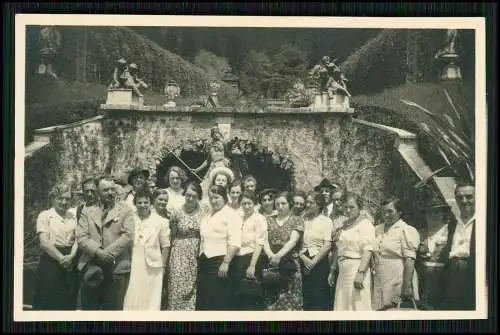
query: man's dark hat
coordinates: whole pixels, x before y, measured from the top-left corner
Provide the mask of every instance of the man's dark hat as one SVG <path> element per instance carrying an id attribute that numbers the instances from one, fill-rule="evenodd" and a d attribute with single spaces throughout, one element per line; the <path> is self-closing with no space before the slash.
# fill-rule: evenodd
<path id="1" fill-rule="evenodd" d="M 132 181 L 135 176 L 142 174 L 145 176 L 145 179 L 149 179 L 150 175 L 149 171 L 145 169 L 135 168 L 130 172 L 130 173 L 128 177 L 128 184 L 132 184 Z"/>
<path id="2" fill-rule="evenodd" d="M 427 200 L 420 209 L 420 211 L 429 211 L 439 209 L 446 209 L 451 207 L 448 204 L 437 198 L 432 198 L 428 200 Z"/>
<path id="3" fill-rule="evenodd" d="M 97 265 L 93 264 L 88 264 L 85 269 L 85 271 L 83 277 L 84 282 L 89 286 L 94 287 L 99 286 L 103 280 L 104 278 L 104 274 L 102 268 Z"/>
<path id="4" fill-rule="evenodd" d="M 319 191 L 323 188 L 326 187 L 332 189 L 336 189 L 340 187 L 337 183 L 333 183 L 329 180 L 326 178 L 324 178 L 318 185 L 314 187 L 314 191 L 318 192 Z"/>

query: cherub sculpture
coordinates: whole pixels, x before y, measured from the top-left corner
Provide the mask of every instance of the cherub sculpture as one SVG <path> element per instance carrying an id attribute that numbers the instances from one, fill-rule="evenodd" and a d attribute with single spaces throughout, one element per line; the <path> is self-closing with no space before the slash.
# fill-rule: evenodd
<path id="1" fill-rule="evenodd" d="M 39 37 L 40 49 L 40 57 L 41 63 L 39 69 L 39 73 L 46 74 L 52 77 L 57 80 L 57 76 L 53 69 L 53 63 L 56 56 L 59 50 L 61 43 L 61 36 L 58 30 L 53 26 L 46 26 L 41 29 Z"/>
<path id="2" fill-rule="evenodd" d="M 346 83 L 348 80 L 342 72 L 339 66 L 333 62 L 328 65 L 328 71 L 329 77 L 327 86 L 330 99 L 334 95 L 339 95 L 337 94 L 344 95 L 350 97 L 351 95 L 347 89 Z"/>
<path id="3" fill-rule="evenodd" d="M 330 62 L 330 57 L 328 56 L 323 56 L 321 62 L 314 66 L 309 73 L 310 77 L 317 87 L 321 92 L 326 92 L 327 90 L 327 85 L 329 77 L 328 74 L 328 67 L 327 67 Z"/>

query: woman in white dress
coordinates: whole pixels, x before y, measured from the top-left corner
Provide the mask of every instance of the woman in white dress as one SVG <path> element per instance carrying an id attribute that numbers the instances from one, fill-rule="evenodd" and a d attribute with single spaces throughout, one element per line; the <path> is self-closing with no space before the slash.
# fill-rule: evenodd
<path id="1" fill-rule="evenodd" d="M 136 215 L 134 243 L 132 251 L 131 269 L 129 285 L 124 300 L 124 310 L 160 310 L 161 306 L 163 282 L 164 269 L 167 263 L 170 246 L 170 236 L 169 221 L 161 216 L 151 209 L 151 195 L 147 189 L 139 189 L 136 193 L 134 199 L 134 203 L 137 208 Z"/>
<path id="2" fill-rule="evenodd" d="M 183 185 L 187 180 L 187 176 L 185 171 L 181 168 L 177 166 L 171 166 L 168 170 L 165 178 L 168 185 L 166 189 L 168 193 L 168 199 L 169 199 L 167 207 L 168 211 L 172 212 L 172 211 L 181 208 L 185 201 L 183 194 L 184 190 Z"/>
<path id="3" fill-rule="evenodd" d="M 358 195 L 351 193 L 346 193 L 343 200 L 344 204 L 344 214 L 348 217 L 340 230 L 336 243 L 336 250 L 330 271 L 329 280 L 333 277 L 336 269 L 338 266 L 339 272 L 336 284 L 334 306 L 334 311 L 346 311 L 371 310 L 371 275 L 369 269 L 369 265 L 373 250 L 373 245 L 375 238 L 375 229 L 373 223 L 365 216 L 360 214 L 362 206 L 362 200 Z"/>
<path id="4" fill-rule="evenodd" d="M 375 227 L 376 240 L 374 252 L 374 270 L 372 300 L 372 305 L 373 309 L 378 310 L 402 300 L 419 299 L 417 278 L 415 270 L 415 260 L 420 241 L 420 236 L 416 229 L 405 222 L 401 219 L 401 215 L 402 211 L 398 199 L 390 199 L 382 203 L 381 214 L 384 223 L 380 224 Z"/>

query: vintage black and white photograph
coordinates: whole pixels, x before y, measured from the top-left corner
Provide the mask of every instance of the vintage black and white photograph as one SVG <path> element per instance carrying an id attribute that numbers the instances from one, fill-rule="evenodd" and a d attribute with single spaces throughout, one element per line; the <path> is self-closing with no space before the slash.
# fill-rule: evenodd
<path id="1" fill-rule="evenodd" d="M 16 15 L 16 97 L 15 272 L 17 276 L 14 310 L 19 320 L 211 320 L 258 320 L 453 319 L 486 318 L 486 119 L 484 20 L 476 18 L 382 18 L 378 19 L 301 18 L 245 17 L 106 15 Z"/>

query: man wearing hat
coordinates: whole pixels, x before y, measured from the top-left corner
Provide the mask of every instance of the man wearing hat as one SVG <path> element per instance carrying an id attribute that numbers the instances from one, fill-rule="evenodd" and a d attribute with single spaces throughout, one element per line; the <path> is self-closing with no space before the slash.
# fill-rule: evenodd
<path id="1" fill-rule="evenodd" d="M 419 231 L 421 240 L 417 255 L 416 263 L 415 267 L 417 271 L 419 280 L 419 293 L 422 302 L 434 309 L 443 309 L 446 276 L 445 267 L 447 256 L 448 229 L 451 218 L 450 207 L 443 201 L 437 198 L 430 198 L 424 205 L 421 210 L 425 219 L 425 227 Z"/>
<path id="2" fill-rule="evenodd" d="M 332 194 L 334 190 L 339 188 L 339 185 L 335 183 L 330 182 L 327 178 L 324 178 L 318 185 L 314 187 L 314 191 L 315 191 L 323 195 L 325 199 L 327 206 L 326 206 L 323 214 L 329 217 L 331 216 L 334 209 L 334 205 L 332 199 Z"/>
<path id="3" fill-rule="evenodd" d="M 128 183 L 132 188 L 127 194 L 125 200 L 132 210 L 135 211 L 134 199 L 135 193 L 138 189 L 146 186 L 146 183 L 150 176 L 149 171 L 145 169 L 135 168 L 129 173 L 128 179 Z"/>
<path id="4" fill-rule="evenodd" d="M 473 183 L 469 182 L 457 183 L 455 190 L 455 199 L 460 211 L 460 215 L 457 219 L 457 222 L 450 225 L 448 234 L 449 254 L 446 268 L 447 272 L 446 291 L 446 309 L 451 310 L 475 310 L 476 301 L 475 288 L 476 290 L 475 241 L 475 188 Z"/>
<path id="5" fill-rule="evenodd" d="M 128 284 L 130 272 L 131 251 L 134 233 L 134 212 L 123 202 L 116 202 L 115 182 L 109 177 L 101 177 L 98 182 L 98 192 L 99 200 L 95 205 L 83 208 L 79 222 L 78 220 L 76 235 L 81 254 L 78 264 L 82 279 L 81 296 L 82 310 L 121 310 L 123 306 L 123 301 Z"/>

